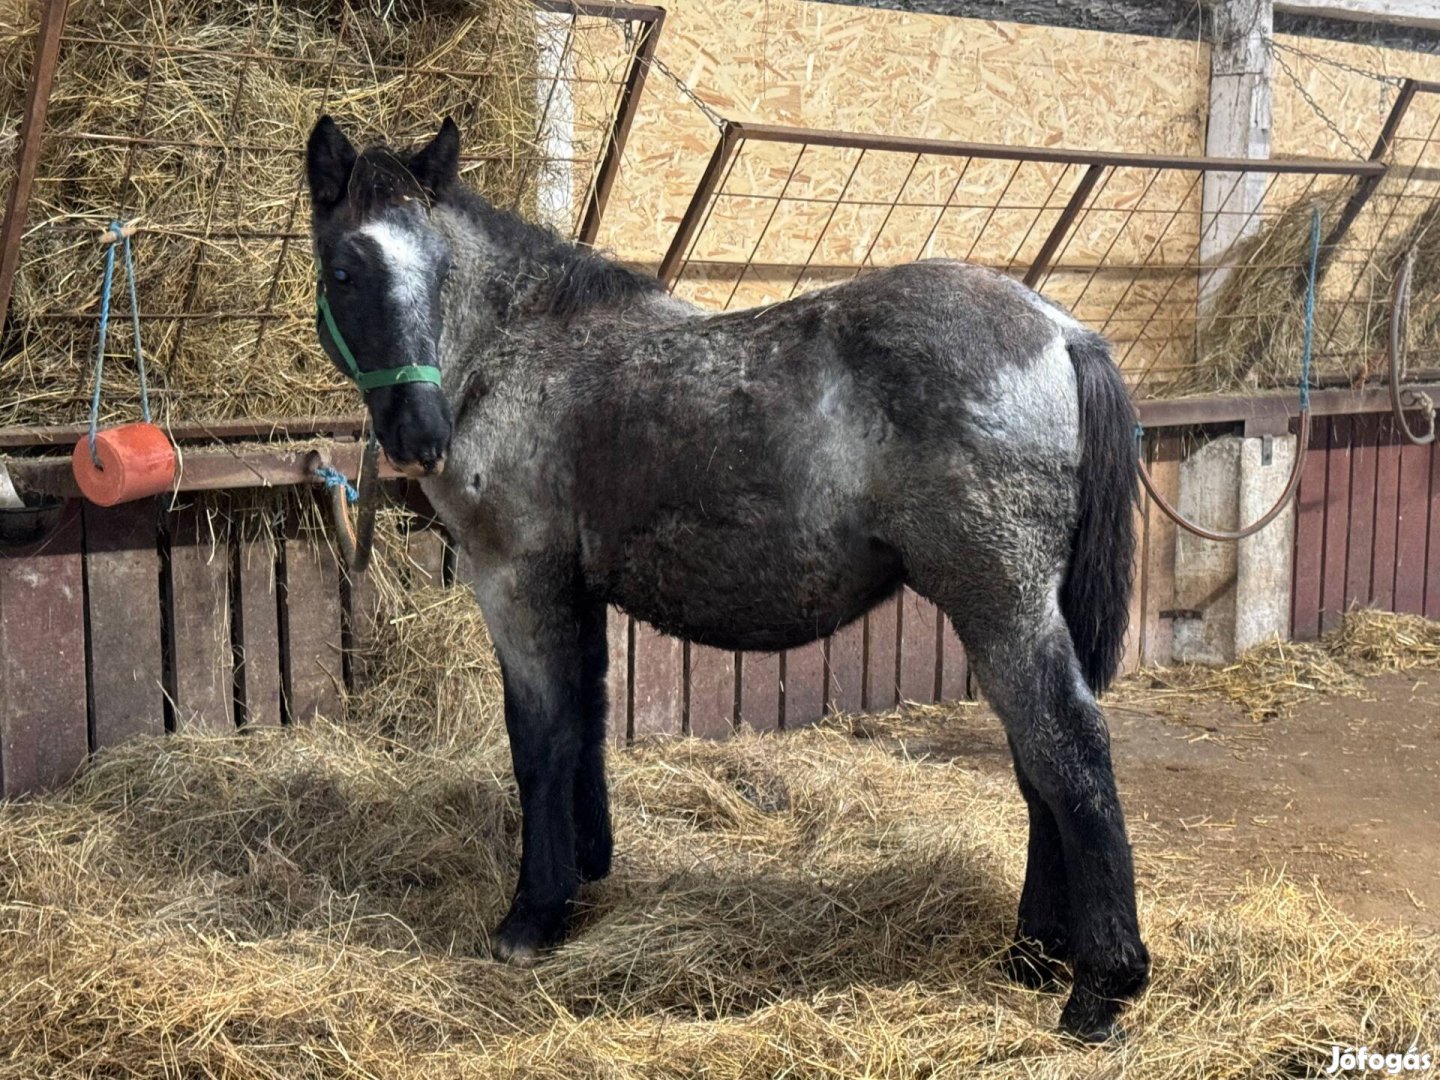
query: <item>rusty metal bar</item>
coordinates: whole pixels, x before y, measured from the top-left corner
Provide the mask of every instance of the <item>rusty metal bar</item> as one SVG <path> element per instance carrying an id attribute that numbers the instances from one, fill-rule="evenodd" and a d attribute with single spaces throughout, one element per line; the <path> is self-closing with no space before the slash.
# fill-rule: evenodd
<path id="1" fill-rule="evenodd" d="M 1087 168 L 1023 279 L 1025 285 L 1034 288 L 1044 274 L 1049 270 L 1051 261 L 1107 166 L 1099 163 L 1091 163 Z"/>
<path id="2" fill-rule="evenodd" d="M 205 449 L 182 453 L 173 492 L 187 492 L 289 486 L 315 483 L 310 464 L 314 446 L 282 450 L 257 450 Z M 80 492 L 75 482 L 69 455 L 63 457 L 11 458 L 4 463 L 18 490 L 69 499 L 79 497 Z M 333 466 L 348 476 L 357 476 L 364 447 L 358 443 L 338 443 L 323 448 Z M 396 479 L 404 476 L 382 459 L 378 479 Z"/>
<path id="3" fill-rule="evenodd" d="M 0 227 L 0 326 L 4 326 L 19 261 L 21 240 L 25 227 L 31 193 L 38 165 L 48 109 L 59 54 L 60 42 L 68 10 L 68 0 L 49 0 L 42 13 L 31 66 L 31 78 L 19 134 L 15 173 L 7 201 L 3 223 Z"/>
<path id="4" fill-rule="evenodd" d="M 1165 400 L 1147 399 L 1135 402 L 1139 418 L 1147 429 L 1198 426 L 1261 420 L 1292 419 L 1298 417 L 1298 405 L 1293 393 L 1282 395 L 1221 397 Z M 1392 411 L 1388 387 L 1382 386 L 1356 390 L 1345 388 L 1311 391 L 1311 416 L 1387 413 Z M 1419 383 L 1407 388 L 1422 392 L 1440 393 L 1440 383 Z"/>
<path id="5" fill-rule="evenodd" d="M 1323 276 L 1331 261 L 1334 252 L 1389 170 L 1387 165 L 1381 172 L 1363 177 L 1346 203 L 1330 232 L 1323 240 L 1317 258 L 1316 281 Z M 1432 88 L 1440 90 L 1440 85 L 1407 79 L 1403 84 L 1369 156 L 1369 163 L 1382 164 L 1394 140 L 1399 127 L 1409 110 L 1418 92 L 1433 92 Z"/>
<path id="6" fill-rule="evenodd" d="M 1076 150 L 916 138 L 737 122 L 732 122 L 740 137 L 748 140 L 949 156 L 1070 164 L 1202 171 L 1206 170 L 1360 176 L 1384 174 L 1385 166 L 1380 163 L 1311 158 L 1249 159 Z"/>
<path id="7" fill-rule="evenodd" d="M 577 235 L 578 242 L 587 246 L 593 244 L 612 189 L 620 169 L 624 151 L 665 19 L 665 11 L 659 8 L 636 9 L 648 14 L 633 14 L 628 18 L 644 23 L 620 96 L 618 109 Z M 605 7 L 609 5 L 582 5 L 588 8 Z"/>
<path id="8" fill-rule="evenodd" d="M 721 177 L 733 151 L 740 140 L 738 126 L 727 121 L 721 132 L 720 137 L 692 198 L 683 213 L 675 234 L 659 266 L 658 277 L 668 286 L 673 286 L 686 250 L 698 227 L 701 214 L 717 188 Z"/>
<path id="9" fill-rule="evenodd" d="M 253 50 L 217 49 L 204 46 L 162 45 L 152 42 L 114 40 L 68 33 L 61 38 L 64 44 L 112 48 L 130 52 L 161 53 L 167 56 L 194 56 L 253 61 L 282 65 L 289 64 L 316 68 L 327 66 L 328 60 L 322 57 L 280 54 Z M 418 65 L 382 64 L 356 60 L 341 60 L 335 65 L 342 70 L 369 72 L 384 75 L 432 75 L 448 78 L 486 78 L 494 73 L 483 69 L 451 68 Z M 608 80 L 590 77 L 577 77 L 568 81 L 577 84 L 607 85 Z M 541 8 L 569 13 L 568 5 L 536 4 Z M 541 75 L 516 75 L 520 82 L 539 82 Z"/>
<path id="10" fill-rule="evenodd" d="M 340 438 L 358 438 L 364 428 L 365 414 L 358 413 L 333 416 L 244 419 L 176 423 L 166 426 L 166 434 L 176 443 L 246 439 L 293 439 L 326 436 Z M 85 424 L 0 427 L 0 448 L 38 448 L 50 446 L 71 446 L 89 430 Z"/>

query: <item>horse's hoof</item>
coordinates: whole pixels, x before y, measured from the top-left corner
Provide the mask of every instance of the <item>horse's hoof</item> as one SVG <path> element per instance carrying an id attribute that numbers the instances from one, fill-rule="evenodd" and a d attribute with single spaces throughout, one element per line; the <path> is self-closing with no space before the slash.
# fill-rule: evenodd
<path id="1" fill-rule="evenodd" d="M 493 954 L 496 960 L 514 967 L 525 969 L 533 967 L 538 960 L 539 956 L 538 950 L 530 946 L 512 942 L 497 938 L 493 948 Z"/>
<path id="2" fill-rule="evenodd" d="M 1062 1011 L 1059 1027 L 1062 1033 L 1084 1044 L 1110 1044 L 1118 1046 L 1125 1041 L 1125 1033 L 1118 1023 L 1118 1017 L 1123 1005 L 1119 1000 L 1099 996 L 1082 988 L 1076 988 Z"/>
<path id="3" fill-rule="evenodd" d="M 552 917 L 518 912 L 512 909 L 494 933 L 492 951 L 496 960 L 521 968 L 528 968 L 535 965 L 545 949 L 563 939 L 566 925 L 563 915 Z"/>
<path id="4" fill-rule="evenodd" d="M 1051 992 L 1059 989 L 1066 970 L 1064 962 L 1047 954 L 1039 943 L 1026 939 L 1017 939 L 1007 950 L 999 963 L 1002 974 L 1012 981 L 1033 990 Z"/>
<path id="5" fill-rule="evenodd" d="M 1087 1046 L 1104 1045 L 1110 1048 L 1118 1048 L 1124 1045 L 1128 1037 L 1124 1028 L 1114 1021 L 1084 1030 L 1073 1030 L 1066 1026 L 1062 1018 L 1060 1029 L 1061 1034 L 1070 1039 Z"/>

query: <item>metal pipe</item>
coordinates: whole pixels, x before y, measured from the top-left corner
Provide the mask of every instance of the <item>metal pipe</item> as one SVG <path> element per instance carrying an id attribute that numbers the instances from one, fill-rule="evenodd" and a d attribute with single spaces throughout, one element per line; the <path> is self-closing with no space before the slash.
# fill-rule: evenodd
<path id="1" fill-rule="evenodd" d="M 39 158 L 60 47 L 60 41 L 68 10 L 68 0 L 49 0 L 42 13 L 31 68 L 31 79 L 19 132 L 20 143 L 17 154 L 15 175 L 8 197 L 3 223 L 0 227 L 0 326 L 5 325 L 15 277 L 19 263 L 20 247 Z"/>

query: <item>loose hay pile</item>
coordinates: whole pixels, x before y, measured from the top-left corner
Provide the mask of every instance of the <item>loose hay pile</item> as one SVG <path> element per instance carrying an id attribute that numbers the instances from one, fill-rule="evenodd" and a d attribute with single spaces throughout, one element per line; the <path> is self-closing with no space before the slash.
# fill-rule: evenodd
<path id="1" fill-rule="evenodd" d="M 619 855 L 614 877 L 588 892 L 576 939 L 528 973 L 482 959 L 515 874 L 518 815 L 498 713 L 499 683 L 474 607 L 460 594 L 424 589 L 394 611 L 374 656 L 378 678 L 344 730 L 325 724 L 227 739 L 171 736 L 102 755 L 65 794 L 0 810 L 0 1077 L 519 1077 L 986 1077 L 1110 1075 L 1123 1066 L 1146 1078 L 1296 1077 L 1320 1072 L 1332 1041 L 1391 1047 L 1435 1044 L 1440 954 L 1397 930 L 1361 927 L 1287 884 L 1237 889 L 1229 904 L 1202 904 L 1138 838 L 1142 917 L 1155 959 L 1155 985 L 1130 1016 L 1130 1043 L 1121 1051 L 1071 1049 L 1052 1033 L 1060 1001 L 1003 984 L 994 973 L 1023 873 L 1024 811 L 1011 785 L 954 763 L 908 759 L 890 739 L 854 738 L 843 723 L 777 737 L 651 745 L 617 755 L 612 769 Z"/>
<path id="2" fill-rule="evenodd" d="M 585 62 L 594 102 L 571 103 L 564 149 L 539 124 L 545 101 L 571 93 L 540 76 L 546 37 L 530 0 L 305 0 L 251 4 L 225 0 L 76 0 L 71 6 L 11 311 L 0 346 L 0 425 L 76 422 L 87 414 L 99 299 L 100 229 L 116 216 L 140 221 L 134 254 L 153 398 L 170 421 L 352 412 L 354 399 L 313 342 L 313 280 L 302 179 L 304 139 L 323 110 L 366 141 L 384 137 L 402 146 L 430 136 L 447 113 L 463 126 L 466 177 L 498 202 L 532 211 L 546 169 L 566 185 L 600 141 L 599 104 L 624 48 L 616 28 L 587 25 L 563 60 L 567 79 Z M 0 165 L 24 103 L 38 4 L 9 2 L 0 18 Z M 122 288 L 106 371 L 108 419 L 133 420 L 137 391 Z M 577 55 L 608 47 L 602 59 Z"/>
<path id="3" fill-rule="evenodd" d="M 1204 307 L 1208 314 L 1200 326 L 1197 361 L 1171 388 L 1175 395 L 1220 393 L 1296 386 L 1300 375 L 1305 327 L 1305 274 L 1308 268 L 1313 211 L 1320 210 L 1322 238 L 1329 232 L 1351 192 L 1347 186 L 1311 192 L 1268 220 L 1255 233 L 1238 242 L 1225 258 L 1230 268 Z M 1373 340 L 1373 318 L 1356 299 L 1369 296 L 1367 282 L 1350 295 L 1350 280 L 1339 280 L 1354 269 L 1342 265 L 1327 275 L 1317 295 L 1314 322 L 1316 348 L 1315 375 L 1345 373 L 1335 365 L 1337 355 L 1364 352 Z"/>
<path id="4" fill-rule="evenodd" d="M 1222 667 L 1182 665 L 1140 673 L 1139 679 L 1153 689 L 1191 694 L 1216 694 L 1243 707 L 1253 720 L 1267 720 L 1284 714 L 1298 704 L 1320 695 L 1351 695 L 1361 692 L 1361 677 L 1422 667 L 1440 667 L 1440 622 L 1418 616 L 1355 608 L 1342 616 L 1341 625 L 1313 643 L 1274 640 L 1248 650 L 1232 664 Z"/>

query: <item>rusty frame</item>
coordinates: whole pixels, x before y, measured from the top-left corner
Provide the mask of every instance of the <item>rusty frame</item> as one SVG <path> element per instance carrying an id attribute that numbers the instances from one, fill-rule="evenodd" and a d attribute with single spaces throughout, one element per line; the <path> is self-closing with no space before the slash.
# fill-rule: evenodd
<path id="1" fill-rule="evenodd" d="M 677 226 L 676 232 L 660 264 L 659 277 L 673 288 L 724 174 L 746 142 L 782 143 L 796 146 L 885 151 L 940 157 L 1086 166 L 1086 170 L 1025 274 L 1025 282 L 1032 285 L 1042 277 L 1108 169 L 1127 167 L 1184 171 L 1346 176 L 1372 180 L 1377 184 L 1390 168 L 1383 161 L 1345 161 L 1315 158 L 1249 159 L 1078 150 L 918 138 L 726 121 L 700 181 Z"/>
<path id="2" fill-rule="evenodd" d="M 1005 270 L 1034 288 L 1041 285 L 1063 256 L 1077 223 L 1092 211 L 1125 213 L 1121 205 L 1101 205 L 1107 183 L 1118 168 L 1152 170 L 1151 183 L 1165 170 L 1196 174 L 1196 181 L 1208 171 L 1234 175 L 1236 187 L 1246 174 L 1265 174 L 1274 182 L 1284 176 L 1315 182 L 1329 178 L 1351 181 L 1353 188 L 1342 214 L 1323 241 L 1321 273 L 1330 264 L 1373 194 L 1388 176 L 1399 175 L 1409 181 L 1440 181 L 1440 169 L 1420 163 L 1398 165 L 1391 151 L 1400 140 L 1400 126 L 1418 94 L 1440 92 L 1440 82 L 1406 80 L 1367 159 L 1351 161 L 1309 157 L 1254 159 L 1017 146 L 795 127 L 726 120 L 709 160 L 657 268 L 661 280 L 673 290 L 691 264 L 715 208 L 724 197 L 756 199 L 777 204 L 788 200 L 832 205 L 832 211 L 845 200 L 845 192 L 806 197 L 783 191 L 727 192 L 730 177 L 749 143 L 781 143 L 795 147 L 800 155 L 813 146 L 859 151 L 886 151 L 966 161 L 1015 162 L 1017 170 L 1027 163 L 1061 164 L 1081 171 L 1059 204 L 1050 201 L 1066 180 L 1056 180 L 1046 195 L 1028 201 L 1042 205 L 1006 206 L 1003 192 L 991 205 L 991 216 L 999 209 L 1033 211 L 1035 216 Z M 932 196 L 928 202 L 902 203 L 914 164 L 893 197 L 871 196 L 855 205 L 890 206 L 863 257 L 813 269 L 847 277 L 865 271 L 876 240 L 897 206 L 934 206 L 942 214 L 953 206 L 950 197 Z M 1139 274 L 1164 273 L 1182 268 L 1154 256 L 1162 241 L 1157 240 L 1134 266 L 1109 263 L 1109 248 L 1094 266 L 1066 263 L 1066 268 L 1093 276 L 1102 269 L 1126 270 Z M 1106 325 L 1131 323 L 1140 326 L 1130 350 L 1155 329 L 1178 320 L 1161 310 L 1171 293 L 1167 290 L 1148 317 L 1128 318 L 1122 307 L 1134 283 L 1104 319 Z M 756 250 L 703 262 L 727 274 L 771 265 L 755 260 Z M 1170 210 L 1146 208 L 1147 213 L 1169 214 L 1172 221 L 1184 208 L 1189 191 Z M 1015 262 L 1033 238 L 1043 237 L 1034 256 Z M 1199 253 L 1199 244 L 1188 258 L 1200 272 L 1210 265 Z M 1226 422 L 1234 411 L 1229 405 L 1216 408 L 1213 422 Z M 1244 214 L 1271 216 L 1277 211 L 1263 203 Z M 1153 365 L 1135 369 L 1140 385 L 1148 382 Z M 1314 385 L 1337 385 L 1339 377 L 1323 376 Z M 1413 373 L 1424 380 L 1438 377 L 1435 369 Z M 1059 211 L 1052 223 L 1041 220 Z M 1368 260 L 1350 259 L 1357 267 Z M 1127 219 L 1116 234 L 1128 227 Z"/>
<path id="3" fill-rule="evenodd" d="M 538 9 L 577 17 L 595 17 L 639 24 L 627 69 L 616 99 L 610 126 L 603 138 L 604 149 L 594 170 L 575 239 L 587 245 L 594 241 L 620 168 L 625 148 L 665 17 L 665 9 L 652 5 L 584 0 L 531 0 Z M 69 8 L 69 0 L 46 0 L 36 37 L 29 86 L 15 155 L 16 167 L 0 229 L 0 327 L 8 315 L 33 186 L 45 134 L 47 116 Z"/>

